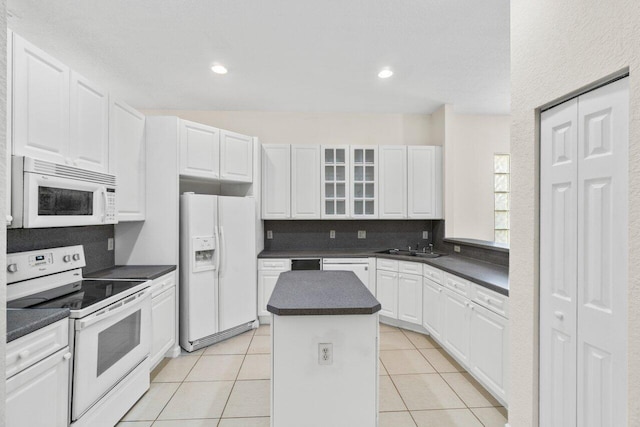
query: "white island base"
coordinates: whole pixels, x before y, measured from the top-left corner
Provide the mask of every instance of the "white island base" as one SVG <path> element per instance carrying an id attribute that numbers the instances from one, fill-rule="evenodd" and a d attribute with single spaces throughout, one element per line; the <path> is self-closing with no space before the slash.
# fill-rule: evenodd
<path id="1" fill-rule="evenodd" d="M 287 316 L 272 315 L 272 372 L 271 427 L 374 427 L 378 425 L 378 313 L 350 315 L 319 315 Z M 319 344 L 332 344 L 332 364 L 321 364 Z"/>

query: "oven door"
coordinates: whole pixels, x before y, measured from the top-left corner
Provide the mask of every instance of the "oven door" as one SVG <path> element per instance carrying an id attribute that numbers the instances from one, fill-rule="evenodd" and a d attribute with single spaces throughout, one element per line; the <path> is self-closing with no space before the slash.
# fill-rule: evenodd
<path id="1" fill-rule="evenodd" d="M 75 322 L 75 340 L 72 409 L 72 420 L 76 420 L 123 378 L 148 357 L 151 343 L 151 289 L 141 291 Z"/>
<path id="2" fill-rule="evenodd" d="M 107 223 L 106 213 L 108 202 L 107 187 L 101 184 L 84 181 L 26 172 L 24 176 L 24 228 L 33 228 L 96 225 Z"/>

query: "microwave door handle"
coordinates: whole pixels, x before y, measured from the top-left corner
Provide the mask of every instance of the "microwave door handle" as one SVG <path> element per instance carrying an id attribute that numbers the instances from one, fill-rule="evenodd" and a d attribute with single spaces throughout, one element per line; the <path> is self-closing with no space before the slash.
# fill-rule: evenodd
<path id="1" fill-rule="evenodd" d="M 108 307 L 99 311 L 87 318 L 75 322 L 75 330 L 81 330 L 101 321 L 108 319 L 122 311 L 130 308 L 135 303 L 140 305 L 151 295 L 149 290 L 145 290 L 126 298 L 120 303 L 116 303 L 110 308 Z"/>
<path id="2" fill-rule="evenodd" d="M 107 200 L 107 193 L 105 188 L 102 189 L 102 190 L 103 210 L 102 208 L 101 222 L 103 222 L 103 224 L 106 220 L 106 214 L 108 201 Z"/>

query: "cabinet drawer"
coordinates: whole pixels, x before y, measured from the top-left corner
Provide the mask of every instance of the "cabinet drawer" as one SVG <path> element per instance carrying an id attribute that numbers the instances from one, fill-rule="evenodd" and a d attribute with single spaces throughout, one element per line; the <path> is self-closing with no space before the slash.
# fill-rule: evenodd
<path id="1" fill-rule="evenodd" d="M 450 274 L 448 273 L 444 273 L 445 286 L 453 291 L 465 296 L 469 297 L 471 290 L 471 283 L 466 280 Z"/>
<path id="2" fill-rule="evenodd" d="M 475 290 L 473 298 L 474 302 L 479 304 L 499 315 L 508 318 L 508 297 L 507 297 L 477 284 L 473 284 Z"/>
<path id="3" fill-rule="evenodd" d="M 380 270 L 392 271 L 397 272 L 399 268 L 399 262 L 394 260 L 390 260 L 381 258 L 377 258 L 377 269 Z"/>
<path id="4" fill-rule="evenodd" d="M 68 319 L 63 319 L 54 323 L 15 340 L 7 344 L 6 351 L 6 377 L 8 378 L 27 368 L 68 345 L 69 328 Z"/>
<path id="5" fill-rule="evenodd" d="M 423 276 L 438 284 L 442 284 L 444 280 L 443 281 L 444 272 L 438 269 L 424 263 L 423 268 Z"/>
<path id="6" fill-rule="evenodd" d="M 413 274 L 418 275 L 422 275 L 422 264 L 413 262 L 400 261 L 399 264 L 399 272 L 402 273 Z"/>
<path id="7" fill-rule="evenodd" d="M 175 272 L 171 272 L 158 278 L 153 280 L 151 286 L 152 294 L 152 298 L 157 296 L 168 289 L 175 286 L 176 282 L 175 277 Z"/>
<path id="8" fill-rule="evenodd" d="M 271 271 L 288 271 L 291 267 L 291 263 L 290 259 L 260 259 L 258 269 L 264 271 L 270 270 Z"/>

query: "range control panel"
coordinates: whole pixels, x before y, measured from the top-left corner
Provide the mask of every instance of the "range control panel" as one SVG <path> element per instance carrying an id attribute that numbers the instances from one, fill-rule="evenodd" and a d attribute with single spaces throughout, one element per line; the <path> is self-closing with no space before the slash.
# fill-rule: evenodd
<path id="1" fill-rule="evenodd" d="M 13 283 L 38 277 L 84 267 L 86 266 L 83 245 L 78 245 L 74 246 L 61 247 L 25 252 L 7 254 L 7 283 Z"/>

